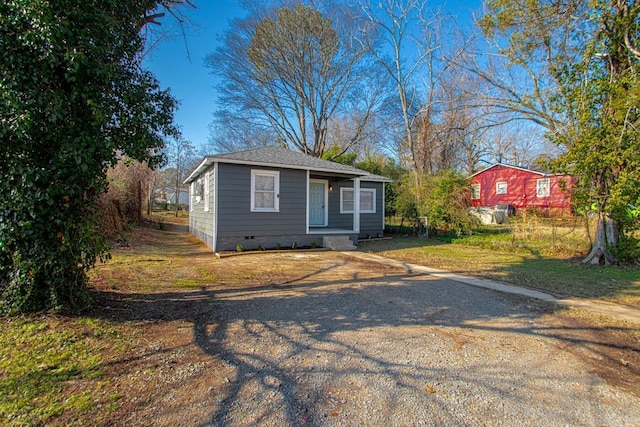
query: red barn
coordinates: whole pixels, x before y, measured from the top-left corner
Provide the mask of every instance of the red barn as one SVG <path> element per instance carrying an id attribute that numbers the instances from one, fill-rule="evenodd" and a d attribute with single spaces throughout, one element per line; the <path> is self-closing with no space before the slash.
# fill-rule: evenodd
<path id="1" fill-rule="evenodd" d="M 572 183 L 572 176 L 560 174 L 552 174 L 501 164 L 495 164 L 471 176 L 471 187 L 472 193 L 471 200 L 472 206 L 492 208 L 499 204 L 513 205 L 517 209 L 534 208 L 550 215 L 567 215 L 571 213 L 570 204 L 571 200 L 569 192 L 564 190 L 561 183 L 565 183 L 568 189 Z"/>

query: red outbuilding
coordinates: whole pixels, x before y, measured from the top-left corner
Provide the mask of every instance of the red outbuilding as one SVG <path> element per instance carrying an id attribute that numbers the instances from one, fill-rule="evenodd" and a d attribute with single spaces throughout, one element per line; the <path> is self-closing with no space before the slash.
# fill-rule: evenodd
<path id="1" fill-rule="evenodd" d="M 535 209 L 550 215 L 569 215 L 571 211 L 571 200 L 569 190 L 573 181 L 572 176 L 561 174 L 551 174 L 503 164 L 495 164 L 471 176 L 471 206 L 493 208 L 499 204 L 515 206 L 516 210 L 523 209 Z"/>

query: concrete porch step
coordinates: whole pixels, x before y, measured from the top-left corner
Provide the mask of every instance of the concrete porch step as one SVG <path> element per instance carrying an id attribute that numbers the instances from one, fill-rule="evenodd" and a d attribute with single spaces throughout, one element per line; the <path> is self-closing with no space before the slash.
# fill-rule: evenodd
<path id="1" fill-rule="evenodd" d="M 323 247 L 328 248 L 335 251 L 353 251 L 357 249 L 348 236 L 344 235 L 334 235 L 332 236 L 323 236 Z"/>

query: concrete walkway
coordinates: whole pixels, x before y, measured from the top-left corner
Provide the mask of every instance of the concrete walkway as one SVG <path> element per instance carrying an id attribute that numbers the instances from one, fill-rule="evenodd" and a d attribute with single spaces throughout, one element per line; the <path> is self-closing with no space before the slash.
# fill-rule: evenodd
<path id="1" fill-rule="evenodd" d="M 408 274 L 426 274 L 496 291 L 520 295 L 549 302 L 553 302 L 563 306 L 582 309 L 609 316 L 625 321 L 640 323 L 640 308 L 594 300 L 574 298 L 557 298 L 550 294 L 539 291 L 513 285 L 506 284 L 486 279 L 475 278 L 446 271 L 390 259 L 385 257 L 369 253 L 351 251 L 342 253 L 345 255 L 394 267 L 405 269 Z"/>

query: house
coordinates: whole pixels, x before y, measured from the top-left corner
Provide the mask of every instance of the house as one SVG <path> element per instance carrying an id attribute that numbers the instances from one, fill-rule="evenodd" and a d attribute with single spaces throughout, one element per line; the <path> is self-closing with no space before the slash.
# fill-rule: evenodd
<path id="1" fill-rule="evenodd" d="M 384 228 L 384 205 L 385 183 L 392 180 L 353 167 L 317 158 L 283 148 L 271 146 L 226 154 L 207 156 L 185 181 L 190 187 L 189 230 L 216 252 L 234 250 L 240 245 L 245 249 L 303 246 L 322 246 L 337 250 L 354 249 L 358 238 L 382 236 Z"/>
<path id="2" fill-rule="evenodd" d="M 571 201 L 570 194 L 567 190 L 571 185 L 573 181 L 571 176 L 560 174 L 553 174 L 497 163 L 471 176 L 471 204 L 475 207 L 482 207 L 493 208 L 497 205 L 511 205 L 517 209 L 535 209 L 549 215 L 567 215 L 571 213 Z"/>
<path id="3" fill-rule="evenodd" d="M 181 190 L 178 195 L 178 199 L 177 204 L 186 206 L 189 205 L 189 191 Z M 166 195 L 167 205 L 171 206 L 175 205 L 176 201 L 176 193 L 175 189 L 165 191 Z"/>

